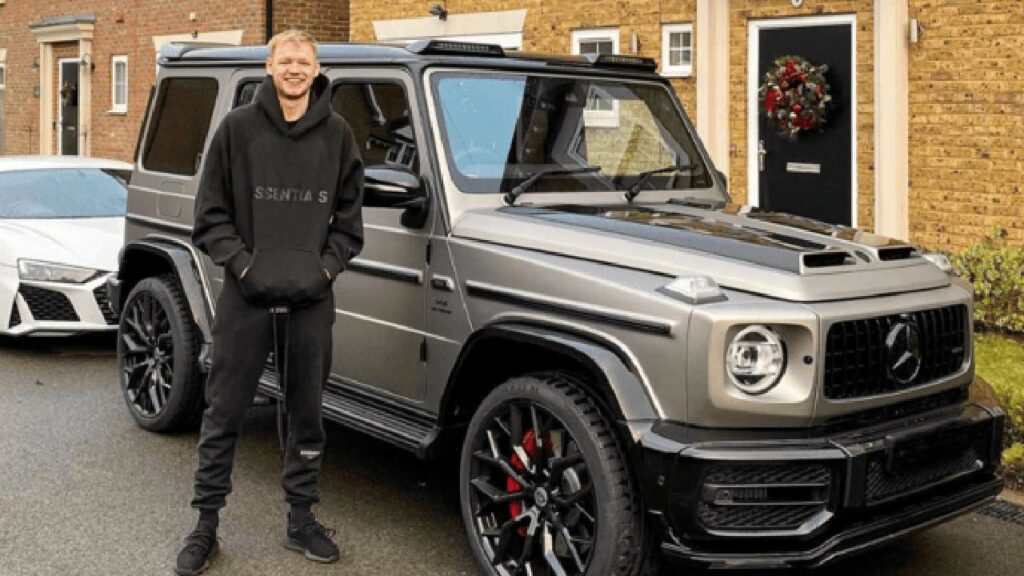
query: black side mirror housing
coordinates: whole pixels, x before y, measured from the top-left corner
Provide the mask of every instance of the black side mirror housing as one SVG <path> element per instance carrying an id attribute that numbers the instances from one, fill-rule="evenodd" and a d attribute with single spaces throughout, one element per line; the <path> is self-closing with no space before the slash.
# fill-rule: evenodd
<path id="1" fill-rule="evenodd" d="M 405 210 L 401 218 L 402 225 L 413 228 L 421 228 L 425 222 L 429 204 L 426 189 L 419 175 L 403 167 L 382 165 L 366 166 L 364 173 L 364 200 L 363 205 L 367 207 L 400 208 Z"/>

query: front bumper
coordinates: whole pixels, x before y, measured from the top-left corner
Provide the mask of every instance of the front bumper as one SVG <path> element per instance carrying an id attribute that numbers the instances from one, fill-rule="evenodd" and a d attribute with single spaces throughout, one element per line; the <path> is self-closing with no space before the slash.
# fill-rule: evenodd
<path id="1" fill-rule="evenodd" d="M 692 430 L 664 423 L 653 427 L 641 437 L 641 478 L 648 509 L 663 536 L 661 548 L 667 558 L 717 568 L 774 568 L 819 566 L 950 519 L 989 502 L 1002 490 L 1002 482 L 994 475 L 1000 459 L 1003 411 L 967 404 L 876 426 L 821 437 L 757 440 L 758 431 L 747 432 L 748 440 L 737 439 L 733 430 L 729 440 L 707 440 L 708 430 L 700 431 L 696 442 Z"/>
<path id="2" fill-rule="evenodd" d="M 103 274 L 81 284 L 50 282 L 20 281 L 14 268 L 0 280 L 0 334 L 12 336 L 47 335 L 68 335 L 86 332 L 113 331 L 117 330 L 117 315 L 110 304 L 106 285 L 109 274 Z"/>

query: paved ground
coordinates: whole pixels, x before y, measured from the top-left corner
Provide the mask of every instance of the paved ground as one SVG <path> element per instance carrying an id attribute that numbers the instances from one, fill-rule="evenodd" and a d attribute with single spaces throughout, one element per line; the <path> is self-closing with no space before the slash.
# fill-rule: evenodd
<path id="1" fill-rule="evenodd" d="M 194 517 L 189 505 L 196 433 L 171 436 L 150 434 L 135 426 L 124 405 L 116 382 L 112 338 L 63 340 L 0 341 L 0 575 L 170 575 L 169 566 Z M 336 426 L 329 427 L 328 457 L 324 469 L 322 520 L 339 528 L 345 553 L 341 563 L 327 567 L 314 565 L 279 546 L 286 508 L 280 492 L 273 409 L 252 410 L 235 469 L 235 490 L 221 519 L 224 548 L 211 575 L 443 575 L 474 574 L 458 513 L 454 475 L 440 465 L 420 462 L 411 455 Z M 816 575 L 1021 575 L 1024 564 L 1024 527 L 981 515 L 970 515 Z"/>

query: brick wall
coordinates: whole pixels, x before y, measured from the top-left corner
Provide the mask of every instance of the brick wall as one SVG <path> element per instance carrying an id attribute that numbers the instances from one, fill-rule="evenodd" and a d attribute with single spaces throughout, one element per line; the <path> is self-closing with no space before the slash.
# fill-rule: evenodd
<path id="1" fill-rule="evenodd" d="M 310 32 L 320 42 L 339 42 L 348 40 L 349 28 L 349 3 L 342 0 L 293 0 L 285 2 L 279 1 L 274 3 L 274 29 L 275 33 L 291 28 L 301 29 Z"/>
<path id="2" fill-rule="evenodd" d="M 980 238 L 994 225 L 1007 229 L 1007 243 L 1024 247 L 1024 56 L 1024 3 L 1019 0 L 910 0 L 910 14 L 924 26 L 920 42 L 910 47 L 910 232 L 912 241 L 936 248 L 959 250 Z"/>

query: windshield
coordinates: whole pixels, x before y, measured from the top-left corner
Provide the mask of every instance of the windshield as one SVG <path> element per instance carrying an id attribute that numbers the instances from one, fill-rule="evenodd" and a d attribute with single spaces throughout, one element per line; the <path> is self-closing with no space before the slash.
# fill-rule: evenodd
<path id="1" fill-rule="evenodd" d="M 0 218 L 22 219 L 82 218 L 124 216 L 126 207 L 126 191 L 122 181 L 113 175 L 97 169 L 49 169 L 0 172 Z"/>
<path id="2" fill-rule="evenodd" d="M 509 191 L 532 175 L 544 170 L 569 169 L 591 166 L 600 170 L 546 175 L 530 187 L 530 192 L 618 191 L 635 184 L 645 171 L 681 167 L 646 177 L 642 189 L 684 189 L 712 187 L 712 179 L 667 88 L 654 84 L 566 76 L 556 77 L 521 74 L 494 74 L 450 72 L 433 76 L 433 88 L 439 111 L 450 172 L 461 191 L 473 193 L 496 193 Z"/>

